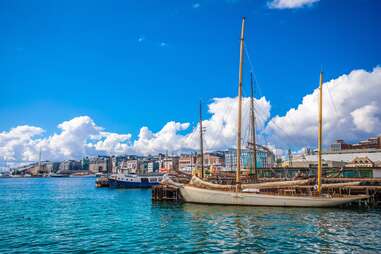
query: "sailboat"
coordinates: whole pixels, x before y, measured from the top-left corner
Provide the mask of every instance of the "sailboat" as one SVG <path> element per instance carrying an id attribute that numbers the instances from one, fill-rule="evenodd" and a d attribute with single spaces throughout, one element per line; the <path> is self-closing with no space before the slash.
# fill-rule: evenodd
<path id="1" fill-rule="evenodd" d="M 354 201 L 369 198 L 365 195 L 347 195 L 333 196 L 321 193 L 322 185 L 322 165 L 321 161 L 322 145 L 322 94 L 323 72 L 320 73 L 320 84 L 319 89 L 320 93 L 319 104 L 318 156 L 318 166 L 317 189 L 315 193 L 301 195 L 301 194 L 283 192 L 269 193 L 261 192 L 261 187 L 265 187 L 274 186 L 274 188 L 282 187 L 285 188 L 299 184 L 306 184 L 309 180 L 267 183 L 241 184 L 241 132 L 242 110 L 242 75 L 245 25 L 245 18 L 242 18 L 242 25 L 240 43 L 240 61 L 239 70 L 238 93 L 237 145 L 237 160 L 236 181 L 235 185 L 223 185 L 210 183 L 202 180 L 194 175 L 188 184 L 177 185 L 185 202 L 207 204 L 235 205 L 256 206 L 304 207 L 333 207 L 342 205 Z M 254 139 L 253 148 L 255 153 L 255 141 Z M 252 112 L 252 120 L 255 119 Z"/>

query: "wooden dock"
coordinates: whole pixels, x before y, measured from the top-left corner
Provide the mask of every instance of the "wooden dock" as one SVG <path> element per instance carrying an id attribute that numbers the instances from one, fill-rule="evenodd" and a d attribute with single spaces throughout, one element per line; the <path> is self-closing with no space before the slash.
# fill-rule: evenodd
<path id="1" fill-rule="evenodd" d="M 170 201 L 181 202 L 182 200 L 181 195 L 178 188 L 166 185 L 157 185 L 159 186 L 154 186 L 152 189 L 152 200 L 157 201 Z"/>

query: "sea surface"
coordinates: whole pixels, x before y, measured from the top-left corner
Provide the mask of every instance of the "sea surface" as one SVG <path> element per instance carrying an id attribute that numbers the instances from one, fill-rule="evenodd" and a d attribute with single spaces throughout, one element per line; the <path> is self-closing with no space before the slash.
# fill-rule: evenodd
<path id="1" fill-rule="evenodd" d="M 381 209 L 326 209 L 214 206 L 152 202 L 151 197 L 151 190 L 95 188 L 95 178 L 79 178 L 44 178 L 0 179 L 0 253 L 61 253 L 65 252 L 86 253 L 197 253 L 201 252 L 212 253 L 330 253 L 381 253 Z"/>

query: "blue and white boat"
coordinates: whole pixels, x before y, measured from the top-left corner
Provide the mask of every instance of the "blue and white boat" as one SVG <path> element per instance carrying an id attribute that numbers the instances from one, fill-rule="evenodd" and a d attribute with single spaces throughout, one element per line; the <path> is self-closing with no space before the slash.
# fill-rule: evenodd
<path id="1" fill-rule="evenodd" d="M 109 179 L 109 186 L 115 188 L 151 188 L 152 186 L 159 185 L 160 183 L 163 179 L 164 175 L 146 175 L 124 174 L 115 174 L 117 175 L 112 175 Z"/>

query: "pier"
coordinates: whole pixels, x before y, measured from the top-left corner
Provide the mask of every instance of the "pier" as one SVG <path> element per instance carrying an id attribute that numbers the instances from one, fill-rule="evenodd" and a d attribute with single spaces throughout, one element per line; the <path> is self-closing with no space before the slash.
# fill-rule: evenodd
<path id="1" fill-rule="evenodd" d="M 152 200 L 155 201 L 168 201 L 181 202 L 182 200 L 182 198 L 178 188 L 166 185 L 157 185 L 159 186 L 154 186 L 152 189 Z"/>

